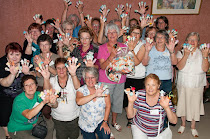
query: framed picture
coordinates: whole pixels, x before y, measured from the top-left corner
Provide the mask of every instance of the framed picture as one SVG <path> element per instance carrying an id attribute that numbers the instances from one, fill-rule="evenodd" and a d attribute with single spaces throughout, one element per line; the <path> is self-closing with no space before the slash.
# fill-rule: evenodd
<path id="1" fill-rule="evenodd" d="M 199 14 L 200 7 L 201 5 L 201 1 L 203 0 L 153 0 L 152 3 L 152 14 L 183 14 Z"/>

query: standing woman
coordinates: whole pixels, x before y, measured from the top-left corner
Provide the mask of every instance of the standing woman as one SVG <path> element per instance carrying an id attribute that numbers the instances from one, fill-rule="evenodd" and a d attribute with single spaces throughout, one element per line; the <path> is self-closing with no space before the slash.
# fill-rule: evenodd
<path id="1" fill-rule="evenodd" d="M 71 54 L 71 56 L 78 58 L 78 63 L 81 63 L 81 66 L 77 69 L 76 73 L 79 80 L 80 80 L 82 86 L 84 83 L 84 79 L 82 77 L 82 71 L 83 71 L 85 67 L 94 67 L 98 68 L 99 66 L 99 64 L 98 59 L 94 64 L 93 61 L 88 60 L 86 64 L 83 61 L 85 60 L 88 53 L 88 52 L 92 52 L 95 60 L 96 58 L 97 60 L 98 50 L 98 49 L 94 47 L 93 46 L 91 43 L 93 39 L 93 33 L 89 27 L 83 26 L 79 31 L 78 35 L 81 42 L 81 46 L 75 48 Z"/>
<path id="2" fill-rule="evenodd" d="M 105 84 L 103 85 L 108 85 L 109 90 L 111 99 L 112 121 L 112 126 L 114 126 L 117 131 L 121 131 L 122 130 L 121 126 L 117 123 L 116 118 L 117 120 L 117 115 L 118 113 L 122 113 L 124 92 L 124 84 L 126 80 L 126 75 L 122 75 L 120 80 L 117 84 L 117 82 L 110 81 L 107 77 L 105 72 L 106 68 L 112 60 L 116 57 L 117 53 L 117 49 L 120 47 L 127 47 L 126 45 L 121 43 L 117 42 L 118 36 L 120 32 L 118 26 L 112 23 L 108 23 L 105 29 L 105 35 L 107 36 L 108 40 L 108 42 L 100 46 L 99 49 L 98 58 L 100 63 L 99 78 L 99 82 L 103 82 Z M 117 44 L 117 48 L 113 47 Z M 111 136 L 112 138 L 112 133 Z"/>
<path id="3" fill-rule="evenodd" d="M 70 55 L 71 52 L 73 52 L 74 48 L 78 47 L 80 44 L 80 43 L 77 38 L 72 37 L 74 26 L 73 22 L 71 21 L 64 21 L 62 24 L 62 31 L 64 34 L 64 36 L 63 36 L 61 41 L 60 38 L 57 44 L 57 52 L 60 57 L 63 57 L 67 59 Z"/>
<path id="4" fill-rule="evenodd" d="M 178 133 L 183 133 L 185 129 L 186 124 L 186 120 L 191 122 L 191 130 L 192 134 L 194 137 L 198 137 L 198 133 L 196 129 L 195 130 L 195 125 L 196 121 L 200 121 L 200 115 L 204 115 L 203 96 L 203 90 L 205 85 L 206 87 L 206 72 L 208 71 L 209 65 L 208 58 L 209 48 L 205 48 L 201 50 L 200 51 L 198 47 L 200 39 L 200 38 L 199 34 L 195 32 L 190 32 L 192 33 L 189 33 L 185 41 L 191 45 L 194 49 L 191 51 L 186 48 L 185 48 L 177 53 L 178 62 L 177 66 L 179 70 L 178 75 L 178 81 L 177 83 L 178 95 L 177 116 L 180 117 L 182 122 L 180 128 L 178 129 Z"/>
<path id="5" fill-rule="evenodd" d="M 175 40 L 169 40 L 169 36 L 167 32 L 163 30 L 159 30 L 156 34 L 154 40 L 155 40 L 155 44 L 153 47 L 153 43 L 151 44 L 148 42 L 146 42 L 145 49 L 145 54 L 142 62 L 145 67 L 146 65 L 146 75 L 150 75 L 148 74 L 153 73 L 155 74 L 160 78 L 161 82 L 160 90 L 163 90 L 168 93 L 172 90 L 172 85 L 171 81 L 172 77 L 172 65 L 176 65 L 177 63 L 177 59 L 174 50 L 175 44 Z"/>
<path id="6" fill-rule="evenodd" d="M 19 67 L 22 54 L 23 51 L 21 46 L 17 43 L 16 42 L 12 42 L 6 46 L 5 51 L 6 55 L 1 58 L 0 59 L 1 63 L 0 61 L 0 126 L 3 127 L 7 139 L 11 138 L 10 137 L 7 130 L 7 125 L 9 121 L 9 118 L 11 114 L 12 110 L 12 106 L 14 98 L 22 92 L 21 79 L 22 78 L 24 74 L 32 74 L 32 73 L 29 69 L 28 65 L 22 65 L 22 72 L 19 71 L 21 70 L 17 67 Z M 8 68 L 8 63 L 10 63 L 10 67 Z M 10 70 L 8 72 L 6 69 L 7 68 Z"/>
<path id="7" fill-rule="evenodd" d="M 36 23 L 32 23 L 28 28 L 28 33 L 27 31 L 24 35 L 26 39 L 24 42 L 23 49 L 23 53 L 28 57 L 25 57 L 33 63 L 33 57 L 36 55 L 40 54 L 40 48 L 38 44 L 37 45 L 37 40 L 40 35 L 41 35 L 42 27 L 40 24 Z"/>
<path id="8" fill-rule="evenodd" d="M 134 55 L 135 69 L 135 74 L 133 75 L 127 74 L 126 77 L 125 87 L 123 88 L 130 88 L 130 86 L 135 87 L 136 90 L 139 90 L 144 88 L 144 81 L 146 69 L 145 66 L 141 65 L 143 64 L 141 63 L 144 56 L 145 49 L 144 44 L 140 38 L 141 38 L 141 30 L 140 26 L 134 26 L 130 29 L 130 33 L 131 37 L 135 37 L 135 40 L 127 43 L 129 51 L 131 51 L 128 53 L 132 53 Z M 123 107 L 126 111 L 127 112 L 128 103 L 128 99 L 126 94 L 124 94 Z M 131 119 L 128 119 L 127 127 L 130 127 L 131 125 Z"/>

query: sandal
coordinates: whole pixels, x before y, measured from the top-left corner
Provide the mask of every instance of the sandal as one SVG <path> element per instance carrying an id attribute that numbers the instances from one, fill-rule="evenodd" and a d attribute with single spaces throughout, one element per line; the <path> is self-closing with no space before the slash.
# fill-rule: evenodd
<path id="1" fill-rule="evenodd" d="M 9 136 L 6 136 L 6 139 L 13 139 Z"/>
<path id="2" fill-rule="evenodd" d="M 110 139 L 115 139 L 115 138 L 112 132 L 110 134 Z"/>
<path id="3" fill-rule="evenodd" d="M 178 130 L 178 133 L 182 134 L 184 132 L 185 128 L 184 126 L 180 126 Z"/>
<path id="4" fill-rule="evenodd" d="M 198 137 L 198 133 L 196 129 L 191 129 L 192 134 L 194 137 Z"/>
<path id="5" fill-rule="evenodd" d="M 128 121 L 127 126 L 126 124 L 127 128 L 131 128 L 132 122 L 130 121 Z"/>
<path id="6" fill-rule="evenodd" d="M 116 130 L 120 132 L 121 132 L 122 128 L 121 127 L 118 123 L 113 124 L 115 125 L 112 124 L 113 128 L 114 126 Z"/>

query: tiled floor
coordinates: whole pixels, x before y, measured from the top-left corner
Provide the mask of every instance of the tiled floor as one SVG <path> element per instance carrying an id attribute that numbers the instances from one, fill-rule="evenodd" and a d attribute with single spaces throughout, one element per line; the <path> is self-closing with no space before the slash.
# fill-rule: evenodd
<path id="1" fill-rule="evenodd" d="M 201 121 L 197 123 L 196 129 L 198 130 L 199 134 L 199 139 L 210 139 L 210 134 L 208 134 L 210 131 L 210 103 L 206 103 L 205 106 L 205 116 L 201 116 Z M 132 139 L 131 131 L 130 129 L 126 127 L 126 119 L 125 112 L 122 113 L 124 114 L 119 115 L 117 119 L 118 123 L 123 127 L 122 132 L 118 132 L 112 127 L 111 126 L 111 130 L 115 136 L 116 139 Z M 177 133 L 177 131 L 180 125 L 180 117 L 176 126 L 170 126 L 171 129 L 173 133 L 173 139 L 194 139 L 194 138 L 191 134 L 190 126 L 190 122 L 187 122 L 187 124 L 185 132 L 181 135 Z M 0 127 L 0 139 L 5 139 L 5 138 L 2 127 L 1 129 Z M 80 139 L 82 139 L 81 135 L 79 138 Z"/>

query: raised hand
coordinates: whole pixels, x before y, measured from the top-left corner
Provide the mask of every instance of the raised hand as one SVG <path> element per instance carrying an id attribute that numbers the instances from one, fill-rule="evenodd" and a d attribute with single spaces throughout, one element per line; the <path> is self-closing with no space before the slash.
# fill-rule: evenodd
<path id="1" fill-rule="evenodd" d="M 49 65 L 52 60 L 51 59 L 52 53 L 47 53 L 47 54 L 42 60 L 44 63 L 44 65 Z"/>
<path id="2" fill-rule="evenodd" d="M 169 39 L 169 43 L 167 44 L 166 42 L 166 46 L 171 54 L 172 53 L 174 52 L 175 44 L 175 39 Z"/>
<path id="3" fill-rule="evenodd" d="M 169 107 L 169 103 L 170 99 L 169 100 L 168 96 L 161 96 L 160 102 L 159 102 L 161 106 L 165 109 Z"/>
<path id="4" fill-rule="evenodd" d="M 40 73 L 42 73 L 40 74 L 44 77 L 42 78 L 49 79 L 50 77 L 50 73 L 48 67 L 49 66 L 43 66 L 43 68 L 36 67 L 36 70 Z"/>
<path id="5" fill-rule="evenodd" d="M 25 32 L 24 33 L 24 37 L 27 39 L 28 43 L 32 43 L 33 42 L 32 35 L 31 33 Z"/>
<path id="6" fill-rule="evenodd" d="M 129 15 L 130 15 L 130 13 L 132 5 L 127 3 L 126 2 L 125 13 Z"/>
<path id="7" fill-rule="evenodd" d="M 141 4 L 139 1 L 138 7 L 139 5 L 139 10 L 135 10 L 135 12 L 140 14 L 143 15 L 146 13 L 146 1 L 145 4 L 142 0 Z"/>
<path id="8" fill-rule="evenodd" d="M 152 50 L 153 44 L 153 43 L 146 42 L 145 47 L 146 52 L 150 52 L 151 48 Z"/>
<path id="9" fill-rule="evenodd" d="M 124 5 L 120 4 L 119 6 L 119 3 L 117 8 L 115 8 L 116 13 L 117 11 L 118 16 L 120 16 L 124 11 Z"/>
<path id="10" fill-rule="evenodd" d="M 77 66 L 77 63 L 78 59 L 74 57 L 70 58 L 68 58 L 68 64 L 65 64 L 65 66 L 66 66 L 68 70 L 71 75 L 76 75 L 76 71 L 77 69 L 81 64 L 80 62 Z"/>

